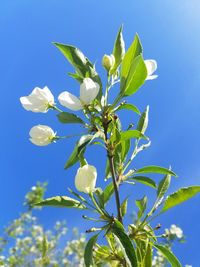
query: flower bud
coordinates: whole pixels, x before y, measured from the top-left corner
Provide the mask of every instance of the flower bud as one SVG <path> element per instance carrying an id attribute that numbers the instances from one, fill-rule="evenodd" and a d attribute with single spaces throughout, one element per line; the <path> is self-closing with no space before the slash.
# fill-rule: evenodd
<path id="1" fill-rule="evenodd" d="M 30 139 L 29 140 L 34 144 L 38 146 L 45 146 L 53 142 L 56 136 L 55 132 L 48 126 L 44 125 L 39 125 L 32 127 L 29 133 L 30 137 Z"/>
<path id="2" fill-rule="evenodd" d="M 31 93 L 29 96 L 24 96 L 20 98 L 20 101 L 22 105 L 27 111 L 38 112 L 46 113 L 50 107 L 54 106 L 55 105 L 54 101 L 54 97 L 48 87 L 45 87 L 42 89 L 38 87 L 36 87 Z"/>
<path id="3" fill-rule="evenodd" d="M 109 72 L 112 67 L 113 67 L 115 63 L 115 59 L 114 55 L 110 54 L 112 55 L 106 55 L 106 53 L 103 57 L 102 62 L 103 67 Z"/>
<path id="4" fill-rule="evenodd" d="M 87 164 L 82 167 L 80 167 L 77 171 L 77 173 L 75 179 L 75 185 L 77 190 L 81 192 L 88 193 L 86 194 L 93 192 L 95 188 L 97 175 L 97 172 L 95 167 Z"/>

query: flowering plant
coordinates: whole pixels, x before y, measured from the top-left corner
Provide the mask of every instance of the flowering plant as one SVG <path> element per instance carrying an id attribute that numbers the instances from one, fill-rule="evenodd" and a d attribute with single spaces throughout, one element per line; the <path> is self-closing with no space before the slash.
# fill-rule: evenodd
<path id="1" fill-rule="evenodd" d="M 141 42 L 137 34 L 126 52 L 121 26 L 117 35 L 113 50 L 111 55 L 103 55 L 102 64 L 107 74 L 107 80 L 105 90 L 103 90 L 102 81 L 94 66 L 89 60 L 79 49 L 74 46 L 54 43 L 76 70 L 74 74 L 68 74 L 80 84 L 80 98 L 66 91 L 62 92 L 58 98 L 59 104 L 72 111 L 82 111 L 83 117 L 78 116 L 74 113 L 63 111 L 56 106 L 53 95 L 47 87 L 43 89 L 35 88 L 31 94 L 20 99 L 24 109 L 36 112 L 46 112 L 50 109 L 57 111 L 58 120 L 63 124 L 76 123 L 83 127 L 85 131 L 76 143 L 73 151 L 65 165 L 65 170 L 79 162 L 80 166 L 75 177 L 75 186 L 78 191 L 69 190 L 73 198 L 68 196 L 57 196 L 45 199 L 34 204 L 36 206 L 51 206 L 73 208 L 84 210 L 92 210 L 97 216 L 93 217 L 83 216 L 84 219 L 91 220 L 98 226 L 87 230 L 88 233 L 95 232 L 86 245 L 84 255 L 85 266 L 116 266 L 151 267 L 154 261 L 153 251 L 157 251 L 174 267 L 180 267 L 181 264 L 172 251 L 170 246 L 161 244 L 155 233 L 159 226 L 151 227 L 152 220 L 159 215 L 189 199 L 200 192 L 200 186 L 192 186 L 180 189 L 172 194 L 165 197 L 171 181 L 171 176 L 178 177 L 171 169 L 153 165 L 135 169 L 131 165 L 136 156 L 142 151 L 149 147 L 151 143 L 149 138 L 146 134 L 148 124 L 149 106 L 142 112 L 134 105 L 128 102 L 131 96 L 135 94 L 147 80 L 152 80 L 158 77 L 154 73 L 157 68 L 156 60 L 144 60 Z M 156 191 L 156 198 L 151 208 L 147 204 L 147 195 L 135 201 L 138 212 L 133 224 L 124 225 L 124 217 L 127 211 L 128 198 L 121 202 L 120 195 L 120 187 L 125 183 L 139 183 L 152 188 Z M 111 182 L 103 188 L 96 187 L 97 173 L 96 168 L 88 164 L 85 155 L 86 148 L 92 145 L 100 145 L 105 149 L 107 156 L 106 171 L 105 175 L 107 180 L 111 177 Z M 50 127 L 43 125 L 33 126 L 30 132 L 30 142 L 40 146 L 44 146 L 70 136 L 59 136 Z M 130 124 L 126 130 L 119 117 L 118 113 L 121 109 L 137 113 L 140 117 L 137 124 Z M 109 212 L 107 205 L 113 195 L 115 196 L 116 214 Z M 110 102 L 110 90 L 119 83 L 119 90 L 114 100 Z M 160 174 L 164 176 L 157 184 L 154 179 L 150 178 L 145 174 Z M 107 245 L 100 245 L 97 241 L 102 232 L 107 241 Z M 182 235 L 174 226 L 169 233 L 175 236 Z"/>

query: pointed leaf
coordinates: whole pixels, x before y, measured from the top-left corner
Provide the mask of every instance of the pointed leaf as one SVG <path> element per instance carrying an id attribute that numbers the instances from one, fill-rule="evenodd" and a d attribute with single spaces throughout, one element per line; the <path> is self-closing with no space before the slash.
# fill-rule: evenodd
<path id="1" fill-rule="evenodd" d="M 143 134 L 144 134 L 148 126 L 148 120 L 149 106 L 147 106 L 146 109 L 142 114 L 140 118 L 137 126 L 137 130 L 139 131 Z"/>
<path id="2" fill-rule="evenodd" d="M 86 208 L 82 203 L 75 199 L 65 196 L 56 196 L 54 197 L 48 198 L 38 203 L 35 203 L 34 206 L 49 206 L 60 207 L 75 208 L 84 209 Z"/>
<path id="3" fill-rule="evenodd" d="M 168 261 L 171 265 L 173 267 L 182 267 L 181 263 L 179 261 L 173 253 L 166 247 L 162 245 L 154 245 L 155 249 L 156 247 Z"/>
<path id="4" fill-rule="evenodd" d="M 151 165 L 153 166 L 146 166 L 134 172 L 134 174 L 147 173 L 152 173 L 165 174 L 169 174 L 176 177 L 178 176 L 172 171 L 168 169 L 163 167 L 157 166 Z"/>
<path id="5" fill-rule="evenodd" d="M 126 198 L 122 203 L 120 208 L 121 210 L 122 217 L 124 217 L 126 215 L 128 203 L 128 198 Z"/>
<path id="6" fill-rule="evenodd" d="M 125 84 L 125 85 L 123 89 L 121 89 L 122 93 L 124 96 L 128 96 L 132 95 L 137 92 L 138 89 L 142 86 L 146 79 L 147 75 L 147 71 L 146 66 L 143 59 L 141 55 L 139 55 L 139 56 L 135 58 L 133 62 L 127 78 L 126 81 L 123 81 L 123 76 L 122 79 L 121 83 L 123 87 L 124 82 Z"/>
<path id="7" fill-rule="evenodd" d="M 93 249 L 98 237 L 98 234 L 90 238 L 86 245 L 84 253 L 84 260 L 86 267 L 92 267 L 93 265 Z"/>
<path id="8" fill-rule="evenodd" d="M 113 67 L 110 71 L 110 74 L 114 74 L 117 69 L 122 61 L 123 58 L 125 53 L 125 46 L 123 38 L 122 31 L 123 27 L 121 26 L 117 35 L 117 36 L 114 46 L 112 54 L 114 55 L 115 59 L 115 63 Z"/>
<path id="9" fill-rule="evenodd" d="M 163 212 L 167 211 L 168 209 L 173 208 L 173 207 L 178 205 L 185 201 L 186 201 L 193 197 L 197 194 L 200 193 L 200 186 L 192 186 L 188 187 L 182 188 L 172 194 L 167 197 L 164 203 L 164 205 L 162 211 Z"/>
<path id="10" fill-rule="evenodd" d="M 157 199 L 161 199 L 164 196 L 168 189 L 170 185 L 171 179 L 171 175 L 169 174 L 167 174 L 160 182 L 158 186 L 157 195 Z"/>
<path id="11" fill-rule="evenodd" d="M 109 184 L 108 184 L 104 190 L 104 204 L 107 203 L 114 192 L 114 187 L 112 182 Z"/>
<path id="12" fill-rule="evenodd" d="M 147 203 L 147 198 L 145 195 L 143 198 L 135 201 L 136 204 L 139 210 L 138 215 L 139 220 L 143 215 L 146 209 Z"/>
<path id="13" fill-rule="evenodd" d="M 126 130 L 128 131 L 121 132 L 121 139 L 122 141 L 133 138 L 140 138 L 147 139 L 147 137 L 142 134 L 142 133 L 137 130 Z"/>
<path id="14" fill-rule="evenodd" d="M 76 144 L 73 151 L 65 165 L 64 168 L 67 169 L 72 166 L 79 161 L 79 157 L 82 157 L 85 151 L 85 148 L 90 141 L 93 137 L 93 135 L 83 135 Z"/>
<path id="15" fill-rule="evenodd" d="M 115 220 L 112 227 L 112 231 L 117 241 L 121 247 L 127 262 L 130 267 L 138 267 L 136 255 L 135 250 L 130 238 L 127 235 L 123 226 L 119 221 Z"/>
<path id="16" fill-rule="evenodd" d="M 119 105 L 120 106 L 116 109 L 114 110 L 117 111 L 125 109 L 131 110 L 140 115 L 141 114 L 139 110 L 136 106 L 132 104 L 127 104 L 126 103 Z"/>
<path id="17" fill-rule="evenodd" d="M 72 113 L 64 112 L 60 112 L 62 113 L 57 114 L 57 116 L 60 122 L 63 123 L 77 123 L 84 124 L 84 121 L 76 115 Z"/>
<path id="18" fill-rule="evenodd" d="M 155 182 L 150 178 L 145 176 L 136 176 L 131 178 L 127 179 L 130 180 L 128 179 L 133 180 L 134 180 L 138 182 L 154 188 L 158 187 L 157 186 Z"/>
<path id="19" fill-rule="evenodd" d="M 142 46 L 138 35 L 136 34 L 132 43 L 125 55 L 123 61 L 122 60 L 121 77 L 124 77 L 122 78 L 126 79 L 130 70 L 132 63 L 135 58 L 141 54 L 142 54 Z"/>

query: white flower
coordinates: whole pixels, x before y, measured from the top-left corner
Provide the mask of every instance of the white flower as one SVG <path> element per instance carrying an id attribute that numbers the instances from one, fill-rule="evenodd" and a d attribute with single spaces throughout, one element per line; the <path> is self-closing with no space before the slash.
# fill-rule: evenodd
<path id="1" fill-rule="evenodd" d="M 105 54 L 102 59 L 102 64 L 104 68 L 108 71 L 114 66 L 115 62 L 115 58 L 113 54 L 109 55 L 107 55 Z"/>
<path id="2" fill-rule="evenodd" d="M 94 191 L 96 183 L 97 173 L 96 168 L 93 166 L 87 164 L 82 167 L 80 167 L 77 171 L 77 173 L 75 179 L 75 185 L 78 191 L 86 193 L 89 193 Z"/>
<path id="3" fill-rule="evenodd" d="M 170 228 L 170 232 L 172 235 L 176 235 L 177 237 L 177 238 L 181 239 L 183 237 L 183 233 L 182 229 L 173 224 L 173 226 L 172 224 Z"/>
<path id="4" fill-rule="evenodd" d="M 159 76 L 157 75 L 151 75 L 156 71 L 157 67 L 157 62 L 155 60 L 149 59 L 150 60 L 146 60 L 144 61 L 147 69 L 147 76 L 146 80 L 152 80 L 157 78 Z"/>
<path id="5" fill-rule="evenodd" d="M 75 111 L 80 110 L 84 108 L 84 105 L 88 105 L 95 99 L 98 94 L 99 90 L 100 87 L 98 83 L 95 83 L 92 79 L 88 78 L 84 78 L 83 82 L 80 86 L 80 99 L 77 98 L 77 97 L 70 93 L 66 91 L 62 92 L 58 97 L 60 104 L 70 109 Z"/>
<path id="6" fill-rule="evenodd" d="M 34 144 L 38 146 L 45 146 L 53 142 L 56 136 L 56 134 L 49 126 L 43 125 L 39 125 L 32 127 L 29 133 L 30 137 L 30 139 L 29 140 Z"/>
<path id="7" fill-rule="evenodd" d="M 36 87 L 29 96 L 24 96 L 20 98 L 20 101 L 22 105 L 26 110 L 34 112 L 39 112 L 46 113 L 50 107 L 54 106 L 55 105 L 54 101 L 54 97 L 48 87 L 45 87 L 42 89 L 38 87 Z"/>

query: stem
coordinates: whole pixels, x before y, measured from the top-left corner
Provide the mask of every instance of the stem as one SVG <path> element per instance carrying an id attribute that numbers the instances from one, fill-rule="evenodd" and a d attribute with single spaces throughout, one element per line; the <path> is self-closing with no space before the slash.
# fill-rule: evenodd
<path id="1" fill-rule="evenodd" d="M 108 153 L 108 157 L 111 170 L 113 184 L 114 186 L 115 195 L 117 210 L 118 216 L 118 220 L 122 223 L 123 223 L 122 218 L 121 210 L 120 205 L 119 191 L 118 190 L 117 181 L 114 167 L 113 156 L 110 156 Z"/>

